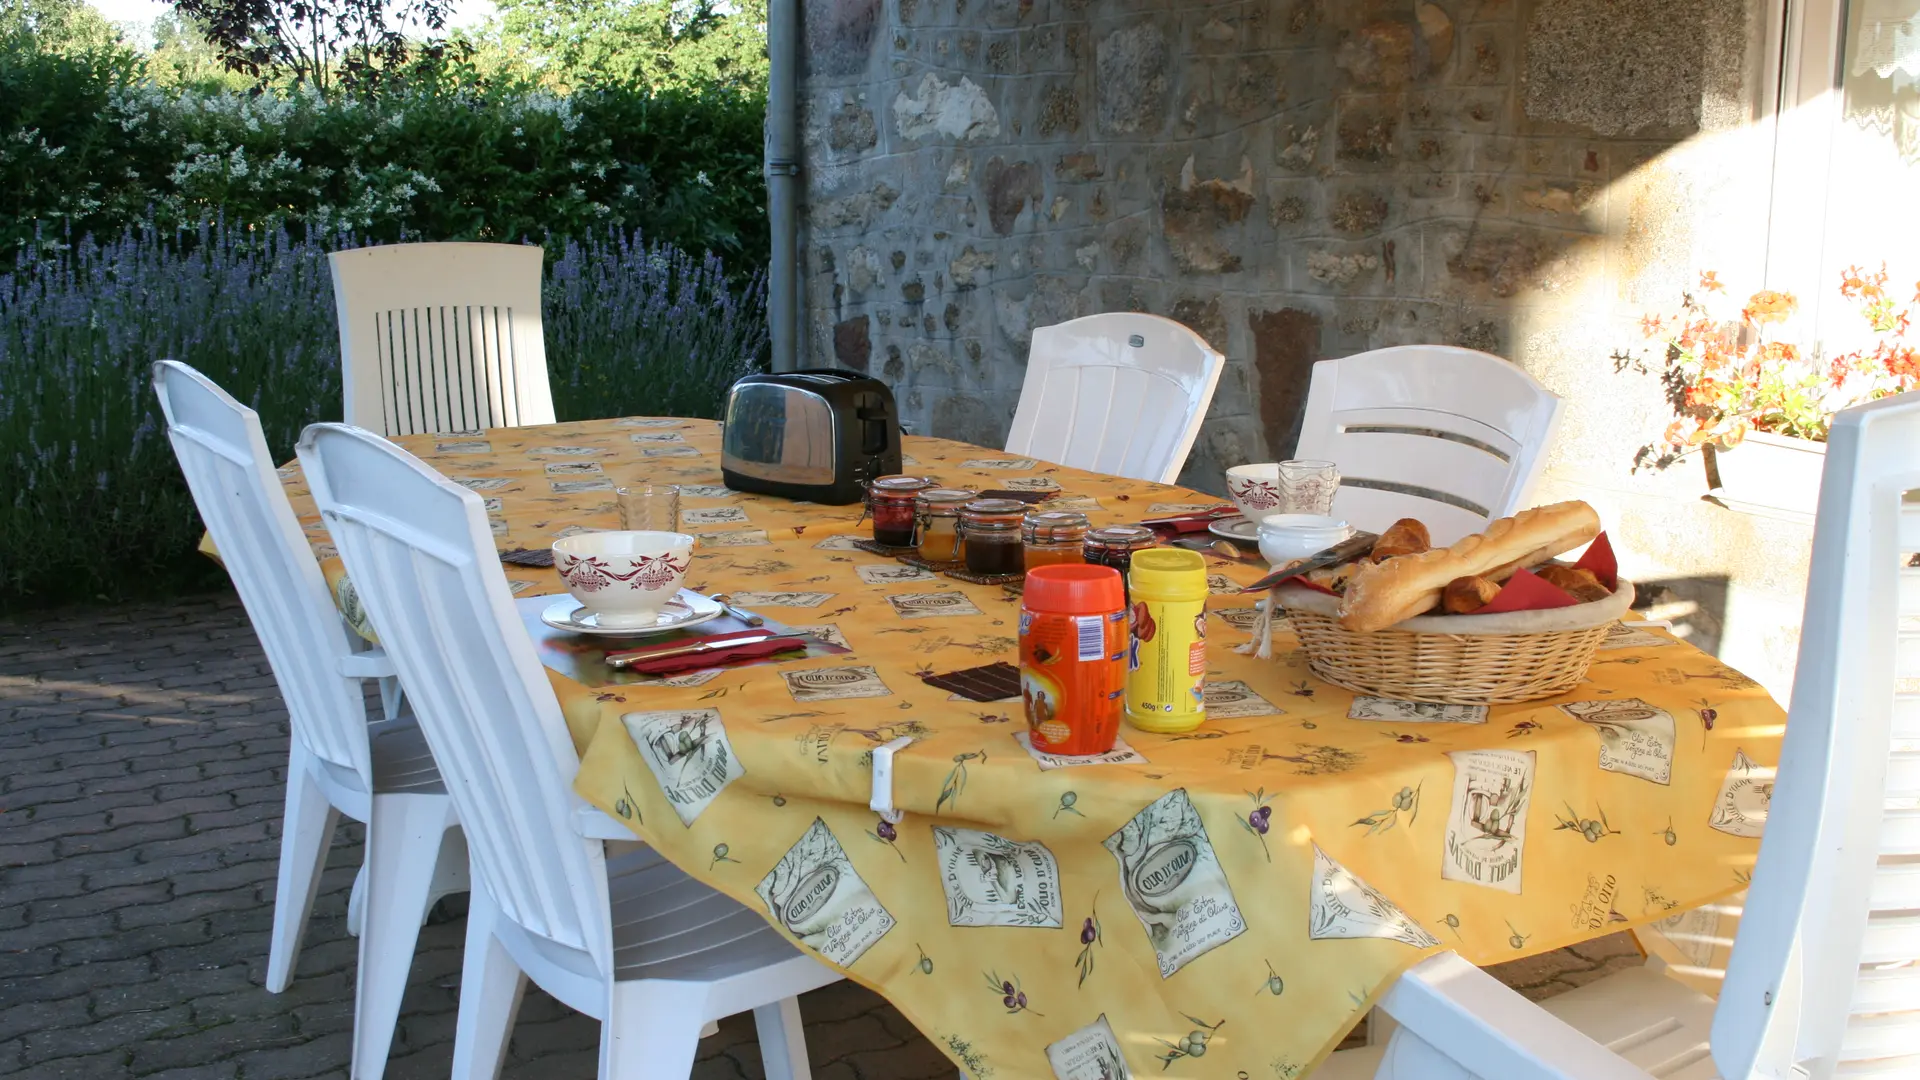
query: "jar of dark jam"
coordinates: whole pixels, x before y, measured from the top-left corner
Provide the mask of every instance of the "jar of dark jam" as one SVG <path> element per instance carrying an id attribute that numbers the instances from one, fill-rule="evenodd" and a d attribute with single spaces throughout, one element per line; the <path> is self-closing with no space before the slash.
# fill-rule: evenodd
<path id="1" fill-rule="evenodd" d="M 1035 511 L 1026 514 L 1023 526 L 1023 541 L 1025 565 L 1028 570 L 1045 565 L 1079 564 L 1084 562 L 1083 545 L 1088 528 L 1088 520 L 1085 514 L 1074 511 Z"/>
<path id="2" fill-rule="evenodd" d="M 909 547 L 914 545 L 918 495 L 921 491 L 933 487 L 934 482 L 926 477 L 891 475 L 874 479 L 868 489 L 868 501 L 873 523 L 873 539 L 880 544 L 895 547 Z"/>
<path id="3" fill-rule="evenodd" d="M 964 505 L 960 517 L 960 528 L 966 568 L 971 572 L 984 575 L 1018 575 L 1024 573 L 1022 525 L 1027 506 L 1015 499 L 973 499 Z"/>
<path id="4" fill-rule="evenodd" d="M 1130 570 L 1132 557 L 1135 552 L 1152 548 L 1157 545 L 1157 538 L 1152 530 L 1141 526 L 1121 525 L 1093 529 L 1086 534 L 1083 550 L 1085 563 L 1113 567 L 1125 579 Z"/>

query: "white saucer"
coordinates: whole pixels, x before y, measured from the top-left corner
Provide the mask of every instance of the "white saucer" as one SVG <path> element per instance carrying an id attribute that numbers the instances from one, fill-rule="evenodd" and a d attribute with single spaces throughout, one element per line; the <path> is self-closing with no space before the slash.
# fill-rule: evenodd
<path id="1" fill-rule="evenodd" d="M 683 589 L 660 610 L 653 625 L 606 627 L 598 625 L 597 617 L 571 596 L 565 596 L 542 611 L 541 618 L 545 624 L 559 630 L 583 634 L 630 637 L 648 635 L 692 626 L 714 619 L 725 612 L 724 606 L 707 597 L 687 589 Z"/>
<path id="2" fill-rule="evenodd" d="M 1258 523 L 1243 516 L 1233 516 L 1209 524 L 1209 532 L 1216 536 L 1241 543 L 1254 544 L 1258 542 Z"/>

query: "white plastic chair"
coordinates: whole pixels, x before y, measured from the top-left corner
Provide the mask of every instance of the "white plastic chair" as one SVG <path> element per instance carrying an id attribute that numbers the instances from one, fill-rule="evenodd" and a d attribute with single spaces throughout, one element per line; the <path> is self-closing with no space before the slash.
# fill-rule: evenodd
<path id="1" fill-rule="evenodd" d="M 542 250 L 539 246 L 472 243 L 423 243 L 376 246 L 339 251 L 330 255 L 340 337 L 346 421 L 390 436 L 546 424 L 555 422 L 545 357 L 541 315 Z"/>
<path id="2" fill-rule="evenodd" d="M 1192 330 L 1174 320 L 1138 313 L 1107 313 L 1034 330 L 1025 379 L 1006 445 L 1007 451 L 1109 475 L 1166 483 L 1174 482 L 1182 470 L 1215 391 L 1225 359 Z"/>
<path id="3" fill-rule="evenodd" d="M 559 1000 L 602 1021 L 599 1075 L 605 1080 L 685 1080 L 692 1070 L 702 1025 L 752 1008 L 769 1080 L 805 1080 L 809 1075 L 796 995 L 837 980 L 840 976 L 789 945 L 760 915 L 688 877 L 648 848 L 613 856 L 589 821 L 610 822 L 570 789 L 579 764 L 556 699 L 513 605 L 480 498 L 369 432 L 334 423 L 309 427 L 298 447 L 314 496 L 412 700 L 466 829 L 475 874 L 452 1073 L 461 1080 L 490 1080 L 498 1072 L 527 978 Z"/>
<path id="4" fill-rule="evenodd" d="M 1358 528 L 1378 533 L 1402 517 L 1414 517 L 1427 524 L 1437 547 L 1481 530 L 1488 521 L 1529 507 L 1565 403 L 1520 368 L 1496 356 L 1463 348 L 1411 344 L 1315 363 L 1300 436 L 1292 458 L 1334 461 L 1343 478 L 1331 512 Z"/>
<path id="5" fill-rule="evenodd" d="M 1841 412 L 1829 438 L 1794 691 L 1767 828 L 1717 1005 L 1650 966 L 1627 971 L 1535 1006 L 1449 952 L 1411 968 L 1380 1004 L 1400 1025 L 1384 1047 L 1335 1054 L 1318 1080 L 1439 1078 L 1641 1080 L 1648 1075 L 1673 1078 L 1920 1077 L 1920 694 L 1913 690 L 1920 668 L 1920 571 L 1903 565 L 1920 547 L 1920 505 L 1904 498 L 1920 485 L 1920 394 L 1908 394 Z"/>
<path id="6" fill-rule="evenodd" d="M 197 506 L 258 636 L 288 710 L 292 735 L 274 915 L 266 987 L 275 994 L 288 988 L 340 813 L 367 824 L 366 858 L 354 891 L 360 934 L 354 1034 L 354 1076 L 377 1080 L 385 1066 L 421 922 L 438 897 L 468 889 L 466 853 L 453 811 L 418 726 L 404 713 L 370 723 L 361 680 L 390 679 L 394 670 L 386 655 L 351 632 L 337 610 L 273 467 L 257 416 L 191 367 L 166 360 L 154 365 L 154 382 L 171 440 Z M 385 700 L 399 704 L 391 686 Z"/>

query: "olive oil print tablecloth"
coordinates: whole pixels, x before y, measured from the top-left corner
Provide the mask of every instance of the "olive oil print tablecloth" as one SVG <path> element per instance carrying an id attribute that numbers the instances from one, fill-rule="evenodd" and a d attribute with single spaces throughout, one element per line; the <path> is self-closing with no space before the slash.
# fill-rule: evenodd
<path id="1" fill-rule="evenodd" d="M 859 511 L 733 493 L 720 485 L 717 426 L 709 421 L 639 418 L 398 440 L 486 501 L 500 548 L 541 547 L 575 530 L 616 526 L 613 486 L 643 479 L 684 484 L 684 526 L 701 537 L 688 584 L 850 648 L 852 653 L 597 686 L 550 672 L 582 760 L 575 789 L 694 875 L 759 912 L 816 955 L 884 994 L 974 1078 L 1097 1080 L 1148 1076 L 1280 1080 L 1306 1075 L 1407 965 L 1441 948 L 1490 965 L 1628 928 L 1666 928 L 1660 951 L 1693 968 L 1723 964 L 1733 922 L 1720 902 L 1744 889 L 1766 812 L 1785 716 L 1754 682 L 1658 629 L 1615 627 L 1585 683 L 1566 697 L 1490 709 L 1361 698 L 1313 678 L 1283 627 L 1273 661 L 1235 654 L 1255 611 L 1238 589 L 1262 568 L 1210 559 L 1208 723 L 1188 735 L 1122 731 L 1122 745 L 1097 759 L 1063 759 L 1030 750 L 1017 701 L 978 705 L 924 684 L 918 676 L 1014 656 L 1018 592 L 960 582 L 857 550 Z M 944 440 L 909 438 L 907 467 L 953 486 L 1050 490 L 1103 525 L 1216 501 L 1172 486 L 1100 476 Z M 895 757 L 896 824 L 868 810 L 873 748 L 904 736 L 915 740 Z M 345 609 L 354 605 L 296 469 L 284 478 Z M 564 591 L 552 570 L 507 566 L 514 592 L 529 597 Z"/>

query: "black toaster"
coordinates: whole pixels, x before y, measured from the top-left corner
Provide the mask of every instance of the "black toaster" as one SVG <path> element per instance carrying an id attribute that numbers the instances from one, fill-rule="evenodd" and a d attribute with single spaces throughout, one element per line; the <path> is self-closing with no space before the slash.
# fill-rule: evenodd
<path id="1" fill-rule="evenodd" d="M 902 457 L 896 402 L 886 384 L 862 375 L 834 369 L 748 375 L 732 384 L 725 409 L 722 448 L 723 482 L 732 489 L 839 506 L 862 501 L 865 481 L 901 471 Z"/>

